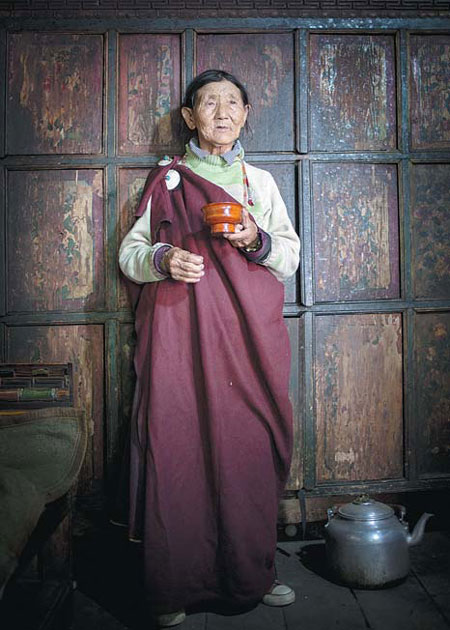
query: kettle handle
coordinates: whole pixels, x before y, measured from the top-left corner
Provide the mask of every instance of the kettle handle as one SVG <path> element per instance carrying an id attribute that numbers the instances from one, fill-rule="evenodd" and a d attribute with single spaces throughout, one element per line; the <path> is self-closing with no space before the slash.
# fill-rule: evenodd
<path id="1" fill-rule="evenodd" d="M 394 510 L 400 522 L 404 524 L 405 523 L 406 511 L 406 507 L 400 504 L 389 504 Z"/>
<path id="2" fill-rule="evenodd" d="M 337 506 L 335 505 L 327 509 L 327 514 L 328 522 L 330 522 L 335 515 L 337 508 Z"/>

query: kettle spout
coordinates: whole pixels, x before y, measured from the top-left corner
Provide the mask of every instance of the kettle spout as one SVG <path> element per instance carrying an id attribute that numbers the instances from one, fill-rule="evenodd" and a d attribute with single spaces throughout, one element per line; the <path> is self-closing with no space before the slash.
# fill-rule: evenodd
<path id="1" fill-rule="evenodd" d="M 408 545 L 413 546 L 421 542 L 424 532 L 425 526 L 429 518 L 434 515 L 430 513 L 424 513 L 416 524 L 412 533 L 407 535 L 407 539 Z"/>

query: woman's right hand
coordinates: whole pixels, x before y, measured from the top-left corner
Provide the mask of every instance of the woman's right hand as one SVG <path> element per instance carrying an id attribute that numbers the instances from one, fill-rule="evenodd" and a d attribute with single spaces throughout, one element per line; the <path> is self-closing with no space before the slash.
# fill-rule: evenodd
<path id="1" fill-rule="evenodd" d="M 177 247 L 171 247 L 164 255 L 161 262 L 162 268 L 172 279 L 188 283 L 195 283 L 199 282 L 204 273 L 203 257 Z"/>

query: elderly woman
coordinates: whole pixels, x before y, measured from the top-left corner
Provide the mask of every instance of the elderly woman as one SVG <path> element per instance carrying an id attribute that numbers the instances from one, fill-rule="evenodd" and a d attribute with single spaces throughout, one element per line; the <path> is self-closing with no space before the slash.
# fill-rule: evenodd
<path id="1" fill-rule="evenodd" d="M 120 245 L 120 267 L 130 282 L 136 314 L 137 348 L 134 356 L 137 379 L 131 435 L 130 538 L 143 540 L 147 591 L 159 614 L 159 626 L 174 626 L 184 620 L 186 606 L 215 601 L 280 606 L 292 603 L 296 596 L 291 588 L 275 581 L 275 561 L 277 508 L 289 470 L 292 441 L 292 415 L 288 394 L 290 356 L 288 338 L 282 315 L 283 281 L 296 271 L 299 259 L 299 240 L 291 224 L 283 201 L 271 174 L 245 162 L 243 149 L 238 139 L 250 109 L 247 91 L 235 77 L 223 71 L 209 70 L 196 77 L 187 90 L 181 113 L 192 137 L 182 158 L 163 159 L 149 177 L 137 213 L 137 221 Z M 202 208 L 206 203 L 237 201 L 245 208 L 235 233 L 214 239 L 203 221 Z"/>

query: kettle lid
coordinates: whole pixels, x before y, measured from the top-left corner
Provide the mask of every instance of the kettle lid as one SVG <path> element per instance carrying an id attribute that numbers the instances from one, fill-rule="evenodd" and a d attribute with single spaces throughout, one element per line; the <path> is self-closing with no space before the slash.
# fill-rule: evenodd
<path id="1" fill-rule="evenodd" d="M 381 502 L 376 501 L 370 498 L 367 494 L 363 494 L 350 503 L 340 506 L 337 512 L 342 517 L 349 520 L 359 520 L 363 521 L 380 520 L 388 518 L 395 514 L 393 508 Z"/>

